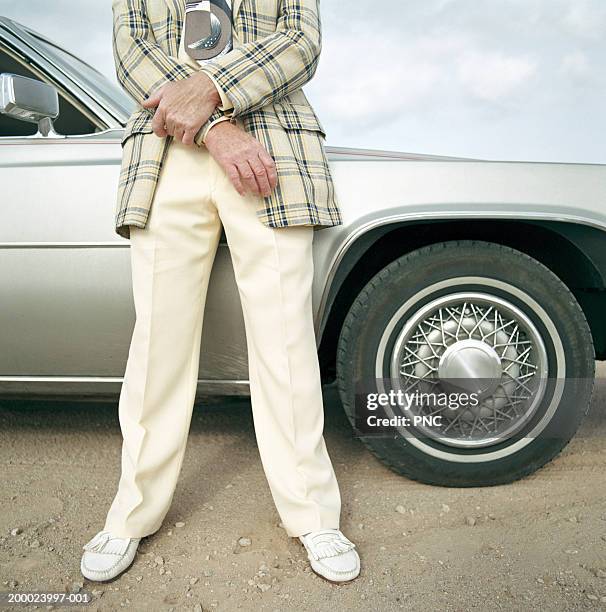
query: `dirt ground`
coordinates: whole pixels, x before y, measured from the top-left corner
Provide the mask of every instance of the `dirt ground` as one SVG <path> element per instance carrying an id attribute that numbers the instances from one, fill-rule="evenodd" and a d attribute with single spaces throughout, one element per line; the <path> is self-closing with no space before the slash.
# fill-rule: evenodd
<path id="1" fill-rule="evenodd" d="M 582 429 L 560 457 L 538 473 L 512 485 L 480 489 L 450 489 L 427 486 L 406 480 L 385 468 L 355 439 L 342 413 L 334 388 L 325 389 L 327 412 L 326 439 L 339 479 L 343 500 L 342 529 L 358 546 L 364 569 L 356 582 L 335 587 L 310 572 L 302 546 L 281 529 L 259 461 L 248 401 L 216 399 L 203 402 L 194 415 L 184 467 L 171 510 L 161 531 L 143 541 L 131 570 L 110 584 L 91 584 L 78 573 L 82 545 L 100 529 L 118 480 L 120 435 L 115 404 L 6 402 L 0 404 L 0 454 L 2 461 L 0 532 L 0 591 L 93 591 L 94 600 L 87 610 L 329 610 L 333 612 L 344 610 L 606 610 L 606 367 L 601 366 L 592 410 Z"/>

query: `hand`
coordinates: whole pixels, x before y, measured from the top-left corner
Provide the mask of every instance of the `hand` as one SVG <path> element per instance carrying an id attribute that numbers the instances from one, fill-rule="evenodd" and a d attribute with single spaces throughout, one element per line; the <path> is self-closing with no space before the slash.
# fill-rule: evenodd
<path id="1" fill-rule="evenodd" d="M 154 133 L 160 137 L 172 136 L 186 145 L 193 145 L 196 134 L 221 101 L 219 93 L 211 79 L 204 72 L 198 72 L 186 79 L 167 83 L 145 100 L 142 105 L 146 108 L 156 108 L 152 124 Z"/>
<path id="2" fill-rule="evenodd" d="M 209 152 L 224 170 L 238 193 L 243 196 L 248 191 L 256 195 L 269 196 L 277 184 L 277 174 L 274 160 L 258 140 L 247 133 L 238 126 L 227 121 L 223 121 L 214 125 L 208 132 L 205 139 L 205 144 Z"/>

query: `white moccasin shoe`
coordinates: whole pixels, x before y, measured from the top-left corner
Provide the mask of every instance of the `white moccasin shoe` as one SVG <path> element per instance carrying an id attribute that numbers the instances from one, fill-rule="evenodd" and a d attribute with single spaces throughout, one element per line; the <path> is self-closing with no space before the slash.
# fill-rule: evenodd
<path id="1" fill-rule="evenodd" d="M 339 583 L 351 581 L 359 575 L 360 569 L 360 559 L 353 543 L 343 535 L 342 531 L 335 529 L 324 529 L 306 534 L 298 537 L 307 550 L 309 560 L 313 571 L 329 581 Z"/>
<path id="2" fill-rule="evenodd" d="M 84 577 L 92 581 L 107 581 L 113 579 L 129 567 L 133 561 L 141 538 L 117 538 L 107 531 L 101 531 L 83 546 L 84 553 L 81 560 L 81 572 Z"/>

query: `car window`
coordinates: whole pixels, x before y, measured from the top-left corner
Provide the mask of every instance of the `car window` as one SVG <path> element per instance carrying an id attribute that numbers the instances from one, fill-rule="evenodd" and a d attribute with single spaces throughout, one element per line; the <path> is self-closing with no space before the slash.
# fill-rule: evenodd
<path id="1" fill-rule="evenodd" d="M 125 93 L 118 85 L 110 81 L 102 74 L 94 68 L 66 50 L 46 39 L 32 30 L 28 30 L 28 33 L 34 37 L 39 47 L 42 47 L 45 57 L 55 58 L 66 67 L 70 67 L 76 71 L 78 75 L 79 81 L 93 91 L 99 91 L 103 98 L 111 101 L 118 106 L 125 116 L 130 116 L 135 109 L 135 103 L 132 98 Z"/>
<path id="2" fill-rule="evenodd" d="M 70 135 L 90 134 L 98 130 L 97 126 L 60 94 L 59 101 L 60 115 L 54 122 L 55 131 L 61 134 Z M 37 125 L 0 114 L 0 137 L 21 137 L 35 134 L 37 130 Z M 39 80 L 39 76 L 6 53 L 3 49 L 0 49 L 0 73 L 11 73 Z"/>

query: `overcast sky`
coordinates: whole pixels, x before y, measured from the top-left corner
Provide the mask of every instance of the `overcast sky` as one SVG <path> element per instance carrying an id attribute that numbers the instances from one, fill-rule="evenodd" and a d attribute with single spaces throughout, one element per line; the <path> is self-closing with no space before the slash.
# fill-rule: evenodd
<path id="1" fill-rule="evenodd" d="M 323 53 L 315 79 L 304 88 L 328 132 L 327 145 L 347 146 L 498 159 L 606 162 L 606 0 L 385 0 L 381 3 L 358 0 L 322 0 Z M 70 49 L 114 80 L 111 46 L 111 0 L 0 0 L 0 14 L 23 22 Z"/>

